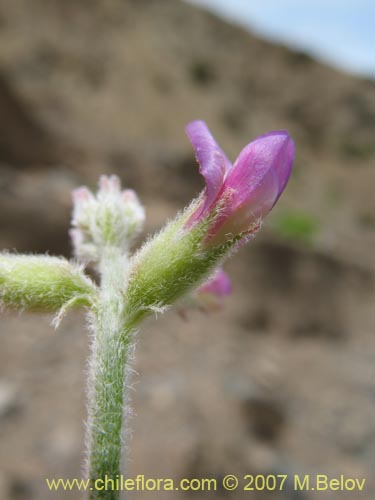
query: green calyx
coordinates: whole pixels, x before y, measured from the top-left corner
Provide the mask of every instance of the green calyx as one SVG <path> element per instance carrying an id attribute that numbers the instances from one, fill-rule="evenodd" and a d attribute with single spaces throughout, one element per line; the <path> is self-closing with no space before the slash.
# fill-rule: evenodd
<path id="1" fill-rule="evenodd" d="M 212 217 L 203 220 L 190 229 L 185 227 L 187 216 L 183 214 L 142 247 L 132 260 L 129 275 L 129 281 L 125 298 L 127 315 L 135 324 L 145 315 L 153 311 L 157 312 L 171 305 L 178 299 L 195 287 L 199 286 L 221 262 L 234 245 L 235 241 L 231 240 L 216 246 L 206 245 L 205 241 L 208 229 L 212 223 Z"/>

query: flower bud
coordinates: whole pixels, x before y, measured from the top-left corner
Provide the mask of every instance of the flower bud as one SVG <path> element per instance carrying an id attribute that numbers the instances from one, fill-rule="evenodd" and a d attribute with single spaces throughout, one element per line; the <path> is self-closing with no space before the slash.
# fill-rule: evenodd
<path id="1" fill-rule="evenodd" d="M 72 223 L 73 228 L 70 232 L 75 253 L 78 258 L 86 262 L 97 262 L 105 246 L 117 247 L 126 252 L 136 237 L 142 229 L 145 217 L 144 210 L 134 191 L 130 190 L 121 191 L 120 179 L 114 175 L 109 177 L 101 176 L 99 183 L 99 190 L 95 196 L 85 187 L 79 188 L 73 192 L 73 201 L 74 205 Z"/>

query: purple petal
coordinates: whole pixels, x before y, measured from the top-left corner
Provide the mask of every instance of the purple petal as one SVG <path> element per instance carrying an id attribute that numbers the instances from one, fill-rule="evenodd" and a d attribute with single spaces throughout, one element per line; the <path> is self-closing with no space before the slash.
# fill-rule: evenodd
<path id="1" fill-rule="evenodd" d="M 222 269 L 218 269 L 212 278 L 201 286 L 197 291 L 198 293 L 202 294 L 209 294 L 221 297 L 231 294 L 232 288 L 231 281 L 227 273 L 225 273 Z"/>
<path id="2" fill-rule="evenodd" d="M 231 164 L 219 146 L 210 132 L 204 121 L 193 121 L 187 125 L 186 132 L 194 148 L 197 160 L 200 166 L 199 171 L 205 180 L 206 186 L 206 198 L 202 208 L 202 212 L 212 204 L 222 187 L 226 172 L 231 168 Z"/>
<path id="3" fill-rule="evenodd" d="M 230 188 L 236 192 L 233 210 L 244 204 L 248 204 L 259 211 L 263 217 L 274 205 L 287 184 L 292 168 L 294 157 L 294 143 L 286 131 L 275 131 L 258 137 L 243 149 L 229 173 L 225 182 L 225 188 Z"/>

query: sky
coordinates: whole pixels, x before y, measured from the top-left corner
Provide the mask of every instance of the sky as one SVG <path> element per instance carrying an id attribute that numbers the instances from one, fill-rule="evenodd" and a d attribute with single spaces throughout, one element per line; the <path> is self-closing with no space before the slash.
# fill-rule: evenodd
<path id="1" fill-rule="evenodd" d="M 186 0 L 191 3 L 200 5 L 214 12 L 231 21 L 246 27 L 259 34 L 273 41 L 280 42 L 297 49 L 306 51 L 322 61 L 344 70 L 366 76 L 375 76 L 375 0 Z"/>

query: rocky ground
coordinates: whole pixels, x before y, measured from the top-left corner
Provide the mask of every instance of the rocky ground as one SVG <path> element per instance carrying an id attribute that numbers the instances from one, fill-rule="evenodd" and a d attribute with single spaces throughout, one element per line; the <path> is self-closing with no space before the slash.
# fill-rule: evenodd
<path id="1" fill-rule="evenodd" d="M 373 280 L 370 274 L 374 244 L 373 168 L 374 106 L 373 84 L 321 65 L 307 56 L 265 42 L 204 12 L 176 0 L 79 0 L 51 1 L 3 0 L 0 10 L 0 248 L 69 255 L 68 229 L 71 189 L 83 182 L 93 186 L 101 172 L 116 172 L 128 187 L 136 188 L 147 209 L 147 232 L 156 230 L 199 191 L 202 184 L 183 128 L 190 119 L 205 118 L 231 159 L 253 137 L 270 129 L 287 128 L 297 141 L 296 170 L 285 194 L 258 238 L 228 263 L 227 269 L 233 278 L 234 292 L 223 311 L 209 318 L 193 311 L 186 322 L 173 312 L 144 325 L 137 339 L 137 348 L 132 449 L 129 475 L 144 474 L 151 477 L 221 477 L 227 474 L 268 473 L 345 475 L 368 478 L 361 498 L 372 499 L 375 491 L 371 476 L 375 455 L 374 402 Z M 82 458 L 84 406 L 84 374 L 88 343 L 81 314 L 68 316 L 58 333 L 51 332 L 50 317 L 5 315 L 0 323 L 0 499 L 78 498 L 77 493 L 49 493 L 43 481 L 47 477 L 78 477 Z M 268 495 L 272 498 L 324 500 L 346 497 L 342 492 L 311 492 L 298 495 L 290 491 Z M 184 494 L 135 493 L 134 498 L 185 498 Z M 194 494 L 195 498 L 222 498 L 224 491 Z M 264 494 L 245 493 L 243 498 L 269 498 Z M 242 498 L 238 490 L 227 498 Z"/>

